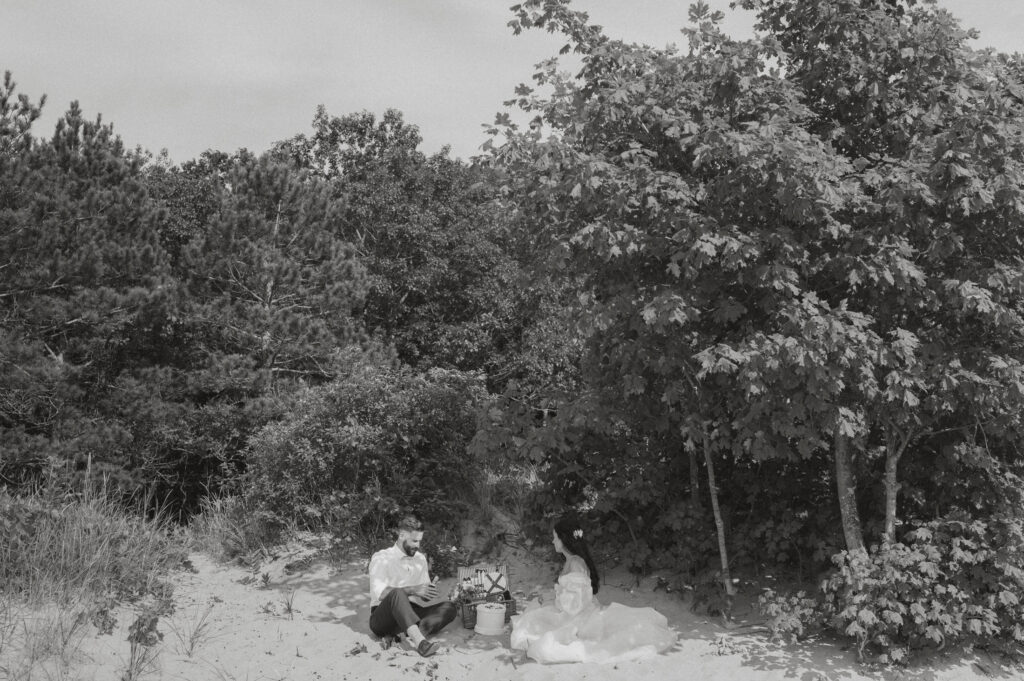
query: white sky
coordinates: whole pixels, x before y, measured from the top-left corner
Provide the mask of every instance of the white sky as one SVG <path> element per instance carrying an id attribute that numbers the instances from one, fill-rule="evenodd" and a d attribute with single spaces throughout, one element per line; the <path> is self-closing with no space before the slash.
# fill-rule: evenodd
<path id="1" fill-rule="evenodd" d="M 316 105 L 323 103 L 331 115 L 396 108 L 421 131 L 426 153 L 450 143 L 453 156 L 471 157 L 485 138 L 480 125 L 490 123 L 519 82 L 529 82 L 535 63 L 556 54 L 564 39 L 533 30 L 516 37 L 506 25 L 515 0 L 99 0 L 0 0 L 0 71 L 11 70 L 20 91 L 35 100 L 44 92 L 49 99 L 35 134 L 49 136 L 56 120 L 76 98 L 89 118 L 101 113 L 129 146 L 139 145 L 154 152 L 166 147 L 175 163 L 190 160 L 206 149 L 263 151 L 278 140 L 308 131 Z M 678 30 L 686 24 L 688 0 L 574 0 L 573 7 L 584 10 L 613 37 L 660 46 L 683 42 Z M 980 43 L 1008 52 L 1024 51 L 1024 0 L 940 0 L 940 4 L 982 33 Z M 738 39 L 751 35 L 752 15 L 728 9 L 728 0 L 710 0 L 711 6 L 726 11 L 726 31 Z"/>

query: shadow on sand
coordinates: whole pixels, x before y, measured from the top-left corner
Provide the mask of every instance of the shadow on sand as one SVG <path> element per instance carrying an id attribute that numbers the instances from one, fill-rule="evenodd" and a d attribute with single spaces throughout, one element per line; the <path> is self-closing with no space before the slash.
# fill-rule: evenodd
<path id="1" fill-rule="evenodd" d="M 769 642 L 766 637 L 748 637 L 740 647 L 744 666 L 759 671 L 781 673 L 784 677 L 806 681 L 831 681 L 856 678 L 884 679 L 888 681 L 934 681 L 940 678 L 950 678 L 950 672 L 972 667 L 978 676 L 999 679 L 1021 679 L 1019 669 L 1002 662 L 984 652 L 957 651 L 920 661 L 916 666 L 897 668 L 858 662 L 855 651 L 840 643 L 821 641 L 786 645 Z"/>
<path id="2" fill-rule="evenodd" d="M 618 602 L 630 606 L 652 605 L 664 614 L 679 637 L 679 642 L 667 654 L 671 655 L 696 642 L 707 647 L 704 654 L 737 655 L 743 668 L 799 681 L 816 681 L 869 678 L 896 681 L 934 681 L 953 669 L 973 666 L 980 676 L 1001 679 L 1020 679 L 1020 671 L 983 652 L 953 653 L 933 657 L 916 667 L 895 669 L 859 663 L 854 651 L 839 643 L 820 640 L 788 645 L 769 641 L 766 634 L 757 630 L 757 617 L 741 618 L 728 628 L 716 619 L 692 613 L 687 602 L 675 595 L 661 594 L 653 600 L 650 593 L 642 593 L 625 585 L 606 583 L 598 596 L 602 603 Z M 360 635 L 367 651 L 373 653 L 381 650 L 380 642 L 369 628 L 369 586 L 365 560 L 353 560 L 339 564 L 312 563 L 299 572 L 285 576 L 269 588 L 283 594 L 296 590 L 317 596 L 321 604 L 317 611 L 301 611 L 304 619 L 329 624 L 339 624 Z M 447 650 L 445 657 L 468 668 L 477 666 L 473 657 L 481 655 L 507 673 L 524 665 L 535 665 L 521 651 L 510 650 L 508 629 L 501 636 L 484 636 L 464 627 L 459 617 L 435 637 Z M 386 659 L 394 660 L 404 652 L 412 662 L 420 660 L 414 651 L 399 648 L 390 650 Z M 454 582 L 453 577 L 439 581 L 440 593 L 448 593 Z"/>
<path id="3" fill-rule="evenodd" d="M 353 560 L 337 565 L 330 565 L 325 562 L 312 563 L 300 572 L 287 575 L 267 587 L 285 596 L 294 590 L 315 596 L 323 605 L 316 611 L 302 611 L 302 617 L 311 621 L 342 625 L 361 636 L 368 651 L 381 650 L 381 642 L 369 629 L 370 608 L 369 585 L 365 561 Z M 463 627 L 461 618 L 457 618 L 434 637 L 448 650 L 448 656 L 455 658 L 491 653 L 488 657 L 513 667 L 521 663 L 521 653 L 509 649 L 509 635 L 507 631 L 502 636 L 485 636 L 476 634 L 474 630 Z M 449 593 L 455 578 L 440 579 L 438 583 L 440 594 Z M 405 650 L 411 656 L 420 659 L 413 650 L 396 647 L 395 651 Z M 494 651 L 504 651 L 495 656 Z"/>

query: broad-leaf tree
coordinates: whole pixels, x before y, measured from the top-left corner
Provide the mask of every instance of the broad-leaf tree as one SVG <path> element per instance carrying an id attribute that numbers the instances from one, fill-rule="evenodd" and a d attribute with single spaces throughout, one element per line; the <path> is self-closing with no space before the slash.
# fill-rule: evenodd
<path id="1" fill-rule="evenodd" d="M 871 359 L 877 388 L 859 405 L 855 448 L 864 455 L 878 450 L 884 462 L 885 509 L 883 539 L 893 542 L 897 523 L 898 465 L 907 451 L 918 476 L 928 477 L 936 459 L 950 456 L 969 470 L 1008 460 L 1020 438 L 1022 324 L 1020 298 L 1024 249 L 1021 233 L 1024 184 L 1024 102 L 1018 60 L 968 47 L 969 34 L 953 17 L 930 2 L 814 2 L 765 0 L 740 3 L 759 12 L 760 28 L 778 40 L 774 56 L 784 65 L 787 79 L 799 86 L 812 113 L 809 129 L 852 162 L 863 200 L 833 247 L 817 289 L 863 314 L 885 345 Z"/>
<path id="2" fill-rule="evenodd" d="M 562 32 L 584 65 L 578 75 L 561 74 L 552 60 L 535 75 L 537 89 L 521 85 L 516 102 L 536 118 L 527 131 L 500 120 L 493 155 L 528 229 L 550 249 L 549 268 L 583 281 L 588 383 L 602 396 L 598 409 L 626 417 L 643 404 L 647 420 L 660 418 L 704 458 L 710 479 L 719 463 L 768 459 L 813 461 L 823 452 L 830 456 L 847 549 L 863 553 L 865 543 L 859 501 L 870 475 L 889 490 L 883 537 L 892 540 L 896 520 L 897 462 L 909 452 L 919 466 L 939 455 L 970 461 L 1006 462 L 1018 440 L 1021 382 L 1020 101 L 1015 67 L 1004 58 L 970 51 L 954 21 L 940 10 L 869 2 L 750 2 L 761 8 L 765 36 L 739 43 L 722 34 L 704 2 L 693 6 L 685 50 L 649 48 L 611 40 L 566 2 L 534 0 L 515 7 L 514 30 L 541 27 Z M 729 590 L 722 518 L 717 519 L 723 576 Z M 875 466 L 880 451 L 885 474 Z"/>

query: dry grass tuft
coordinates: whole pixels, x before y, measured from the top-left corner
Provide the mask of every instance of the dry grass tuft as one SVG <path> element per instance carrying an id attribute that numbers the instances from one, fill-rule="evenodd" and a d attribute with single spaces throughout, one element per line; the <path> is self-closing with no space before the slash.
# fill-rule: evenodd
<path id="1" fill-rule="evenodd" d="M 15 607 L 8 600 L 0 609 L 6 610 L 5 621 L 6 636 L 3 653 L 0 657 L 0 676 L 16 681 L 35 679 L 74 679 L 74 673 L 80 658 L 80 648 L 87 631 L 88 617 L 86 608 L 51 605 L 30 610 L 24 607 Z"/>
<path id="2" fill-rule="evenodd" d="M 188 546 L 193 550 L 202 552 L 222 561 L 240 558 L 255 564 L 261 558 L 270 554 L 270 547 L 278 543 L 282 535 L 282 528 L 271 522 L 243 499 L 238 497 L 204 498 L 201 507 L 201 512 L 191 519 L 186 535 Z"/>
<path id="3" fill-rule="evenodd" d="M 109 612 L 122 600 L 134 601 L 152 595 L 161 603 L 170 602 L 170 588 L 163 576 L 184 561 L 186 548 L 160 512 L 143 513 L 144 504 L 137 507 L 114 500 L 103 487 L 77 492 L 46 490 L 19 497 L 0 489 L 0 676 L 17 681 L 36 679 L 77 679 L 81 643 L 88 632 L 111 633 L 114 623 Z M 152 659 L 140 659 L 126 675 L 133 679 L 151 664 Z"/>
<path id="4" fill-rule="evenodd" d="M 192 659 L 198 648 L 213 638 L 212 623 L 210 617 L 214 607 L 211 603 L 201 612 L 197 609 L 192 616 L 179 623 L 167 619 L 168 627 L 176 638 L 178 652 Z"/>
<path id="5" fill-rule="evenodd" d="M 43 493 L 19 497 L 0 491 L 0 569 L 3 597 L 16 599 L 30 605 L 49 603 L 67 604 L 87 600 L 89 596 L 112 593 L 120 597 L 135 598 L 156 591 L 162 575 L 185 559 L 184 547 L 173 537 L 167 522 L 158 514 L 152 519 L 125 504 L 113 500 L 101 492 L 59 495 Z"/>

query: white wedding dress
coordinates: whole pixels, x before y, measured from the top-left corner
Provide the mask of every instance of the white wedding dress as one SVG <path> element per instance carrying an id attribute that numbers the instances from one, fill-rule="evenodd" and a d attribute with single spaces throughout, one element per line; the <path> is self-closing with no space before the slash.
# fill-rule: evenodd
<path id="1" fill-rule="evenodd" d="M 543 605 L 534 604 L 521 615 L 512 617 L 511 648 L 526 651 L 527 656 L 541 663 L 582 662 L 612 663 L 654 656 L 672 647 L 676 641 L 676 634 L 669 627 L 665 617 L 651 607 L 635 608 L 616 603 L 603 607 L 593 594 L 588 568 L 581 558 L 571 555 L 556 585 L 554 603 Z"/>

